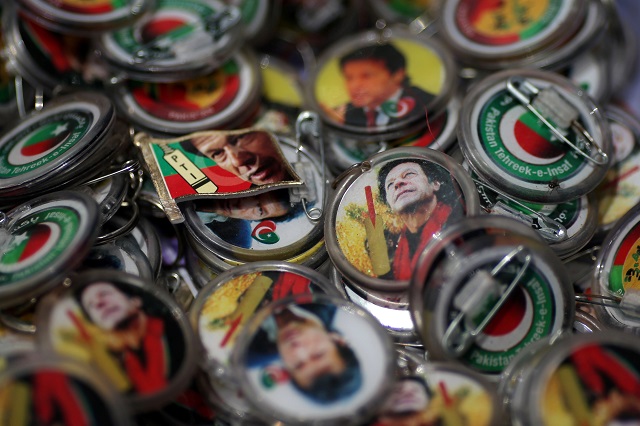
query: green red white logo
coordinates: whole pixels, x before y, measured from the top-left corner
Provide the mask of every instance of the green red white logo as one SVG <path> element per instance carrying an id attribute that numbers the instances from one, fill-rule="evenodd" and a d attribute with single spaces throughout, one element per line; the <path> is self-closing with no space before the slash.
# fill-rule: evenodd
<path id="1" fill-rule="evenodd" d="M 554 330 L 558 316 L 550 286 L 535 269 L 529 266 L 520 283 L 501 308 L 478 337 L 471 349 L 464 358 L 467 363 L 475 369 L 487 373 L 499 373 L 508 365 L 516 354 L 527 345 L 547 336 Z M 509 266 L 503 270 L 501 281 L 508 282 L 516 276 L 518 265 Z"/>
<path id="2" fill-rule="evenodd" d="M 388 101 L 384 102 L 381 106 L 382 112 L 388 116 L 394 118 L 401 118 L 406 116 L 414 110 L 416 103 L 415 99 L 411 97 L 404 97 L 396 101 Z"/>
<path id="3" fill-rule="evenodd" d="M 162 0 L 157 3 L 156 8 L 152 16 L 142 24 L 114 32 L 111 36 L 116 45 L 130 54 L 143 50 L 152 55 L 164 52 L 163 59 L 169 59 L 176 54 L 173 42 L 196 38 L 195 34 L 201 32 L 204 27 L 204 20 L 216 12 L 210 5 L 204 2 L 196 1 L 170 0 Z M 199 46 L 210 52 L 205 42 L 212 43 L 211 37 L 202 37 L 198 46 L 193 45 L 187 46 L 191 51 L 180 53 L 187 55 L 197 55 L 202 53 L 197 51 Z"/>
<path id="4" fill-rule="evenodd" d="M 626 290 L 631 288 L 636 289 L 640 289 L 640 225 L 636 225 L 625 237 L 616 252 L 609 276 L 609 290 L 622 297 Z"/>
<path id="5" fill-rule="evenodd" d="M 76 211 L 62 207 L 54 207 L 52 208 L 44 209 L 19 220 L 17 226 L 11 230 L 11 236 L 5 243 L 0 252 L 0 284 L 6 284 L 26 278 L 42 271 L 67 251 L 79 228 L 79 217 Z"/>
<path id="6" fill-rule="evenodd" d="M 0 143 L 4 142 L 0 148 L 0 178 L 14 177 L 41 167 L 63 154 L 71 148 L 86 135 L 93 121 L 92 115 L 84 111 L 61 112 L 51 115 L 24 128 Z"/>
<path id="7" fill-rule="evenodd" d="M 482 107 L 478 123 L 478 131 L 483 148 L 495 164 L 506 173 L 520 180 L 538 183 L 547 183 L 553 181 L 564 181 L 576 175 L 588 162 L 569 148 L 564 146 L 553 137 L 550 130 L 531 113 L 513 99 L 505 90 L 497 93 Z M 582 143 L 574 132 L 570 131 L 567 138 L 580 147 Z"/>
<path id="8" fill-rule="evenodd" d="M 276 223 L 270 220 L 266 220 L 259 223 L 253 230 L 251 234 L 252 238 L 261 243 L 270 245 L 278 243 L 280 241 L 280 237 L 276 233 Z"/>

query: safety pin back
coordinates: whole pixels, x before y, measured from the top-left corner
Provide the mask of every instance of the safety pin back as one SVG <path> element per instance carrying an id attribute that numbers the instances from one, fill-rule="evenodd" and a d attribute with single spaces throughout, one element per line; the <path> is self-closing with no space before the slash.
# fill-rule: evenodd
<path id="1" fill-rule="evenodd" d="M 570 147 L 580 156 L 597 165 L 608 165 L 609 157 L 600 147 L 588 131 L 578 122 L 579 112 L 552 86 L 540 89 L 527 79 L 520 77 L 512 77 L 507 80 L 507 90 L 542 122 L 557 138 Z M 589 151 L 588 153 L 584 151 L 565 136 L 566 132 L 570 127 L 585 139 L 583 141 Z"/>
<path id="2" fill-rule="evenodd" d="M 446 351 L 458 358 L 466 353 L 477 337 L 486 327 L 505 303 L 524 275 L 531 261 L 531 255 L 528 249 L 520 245 L 504 256 L 498 264 L 489 272 L 485 270 L 479 270 L 463 288 L 459 294 L 454 298 L 454 304 L 460 311 L 447 328 L 443 337 L 443 345 Z M 502 283 L 494 277 L 516 257 L 524 253 L 522 265 L 515 276 L 503 292 L 499 294 Z M 499 297 L 480 323 L 471 330 L 467 330 L 468 323 L 473 322 L 473 318 L 481 314 L 491 302 L 492 297 Z M 461 324 L 466 326 L 461 332 L 460 328 Z"/>

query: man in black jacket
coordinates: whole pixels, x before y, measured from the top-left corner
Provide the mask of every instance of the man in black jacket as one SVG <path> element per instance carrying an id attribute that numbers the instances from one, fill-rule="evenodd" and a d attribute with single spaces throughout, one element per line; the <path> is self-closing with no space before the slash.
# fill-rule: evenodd
<path id="1" fill-rule="evenodd" d="M 403 122 L 412 122 L 421 116 L 426 117 L 428 107 L 431 103 L 434 96 L 415 86 L 411 86 L 406 71 L 406 58 L 397 48 L 390 44 L 362 47 L 340 58 L 340 65 L 350 99 L 349 103 L 338 108 L 338 114 L 344 116 L 344 123 L 348 125 L 367 127 L 387 126 Z"/>

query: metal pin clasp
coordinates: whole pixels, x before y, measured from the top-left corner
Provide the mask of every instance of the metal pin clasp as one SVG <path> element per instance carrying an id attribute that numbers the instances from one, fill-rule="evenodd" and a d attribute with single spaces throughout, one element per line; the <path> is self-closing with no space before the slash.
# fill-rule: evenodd
<path id="1" fill-rule="evenodd" d="M 443 337 L 443 343 L 445 350 L 455 357 L 459 357 L 466 353 L 478 336 L 486 327 L 505 303 L 524 275 L 531 261 L 531 255 L 528 249 L 523 246 L 518 246 L 506 255 L 501 260 L 491 271 L 481 270 L 477 271 L 472 278 L 455 297 L 453 303 L 459 312 L 447 328 Z M 513 259 L 520 256 L 524 256 L 521 266 L 516 275 L 506 287 L 496 277 Z M 474 319 L 483 316 L 480 322 L 476 327 Z M 484 314 L 488 308 L 488 313 Z"/>
<path id="2" fill-rule="evenodd" d="M 11 234 L 7 228 L 7 222 L 8 220 L 6 214 L 0 210 L 0 253 L 11 238 Z"/>
<path id="3" fill-rule="evenodd" d="M 529 81 L 521 77 L 511 77 L 507 82 L 507 90 L 542 122 L 557 138 L 570 147 L 579 155 L 591 162 L 598 165 L 606 165 L 609 161 L 608 156 L 599 146 L 587 130 L 578 122 L 579 114 L 578 110 L 574 107 L 552 86 L 540 89 Z M 583 137 L 582 141 L 589 152 L 584 151 L 565 136 L 570 127 L 578 134 Z"/>
<path id="4" fill-rule="evenodd" d="M 314 222 L 320 220 L 324 212 L 325 196 L 326 192 L 324 188 L 326 180 L 325 171 L 324 145 L 322 139 L 322 134 L 320 128 L 320 121 L 317 114 L 309 111 L 303 111 L 298 115 L 295 126 L 296 132 L 296 140 L 298 145 L 296 151 L 297 156 L 296 161 L 293 166 L 297 173 L 304 180 L 304 185 L 290 189 L 290 201 L 294 202 L 301 201 L 305 213 L 308 219 Z M 319 151 L 320 155 L 320 163 L 322 186 L 322 196 L 319 205 L 309 208 L 309 203 L 316 201 L 317 197 L 315 187 L 315 183 L 311 169 L 314 166 L 302 160 L 301 153 L 304 149 L 302 142 L 303 139 L 310 140 L 313 147 Z"/>
<path id="5" fill-rule="evenodd" d="M 84 183 L 87 185 L 91 185 L 105 180 L 119 174 L 128 173 L 133 173 L 137 172 L 140 168 L 140 163 L 136 160 L 128 160 L 120 166 L 110 168 L 104 175 L 100 176 Z"/>
<path id="6" fill-rule="evenodd" d="M 489 190 L 497 194 L 497 201 L 493 203 L 486 197 L 482 197 L 482 204 L 485 209 L 498 210 L 502 210 L 508 215 L 514 217 L 527 223 L 544 237 L 547 241 L 559 242 L 565 240 L 568 236 L 566 228 L 560 223 L 534 210 L 525 204 L 517 200 L 505 193 L 484 182 L 482 182 L 473 177 L 472 178 L 478 189 Z M 502 200 L 505 200 L 518 206 L 522 211 L 512 207 Z"/>
<path id="7" fill-rule="evenodd" d="M 579 294 L 575 296 L 576 302 L 592 305 L 597 305 L 606 307 L 616 309 L 629 316 L 635 319 L 640 319 L 640 290 L 631 288 L 627 288 L 622 296 L 616 295 L 612 296 L 593 294 Z M 591 299 L 598 299 L 601 301 L 596 301 Z"/>

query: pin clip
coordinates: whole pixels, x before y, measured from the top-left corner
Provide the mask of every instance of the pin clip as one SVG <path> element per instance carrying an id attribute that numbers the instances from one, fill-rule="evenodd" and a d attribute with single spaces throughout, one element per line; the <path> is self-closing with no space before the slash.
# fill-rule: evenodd
<path id="1" fill-rule="evenodd" d="M 290 189 L 290 201 L 295 202 L 298 200 L 302 203 L 303 209 L 308 219 L 315 222 L 321 219 L 324 211 L 325 197 L 325 184 L 326 180 L 325 171 L 324 144 L 323 144 L 319 118 L 317 114 L 309 111 L 303 111 L 298 115 L 295 126 L 296 132 L 296 140 L 298 144 L 296 151 L 297 156 L 296 163 L 293 164 L 294 168 L 304 181 L 302 186 Z M 320 154 L 320 162 L 322 186 L 322 195 L 319 207 L 317 206 L 310 208 L 308 203 L 316 201 L 317 197 L 313 172 L 309 169 L 313 166 L 307 162 L 303 162 L 300 154 L 304 149 L 302 142 L 303 139 L 308 139 L 312 142 L 312 146 L 318 150 Z"/>
<path id="2" fill-rule="evenodd" d="M 471 279 L 454 298 L 454 306 L 460 311 L 447 328 L 443 337 L 443 343 L 445 350 L 454 356 L 459 357 L 466 353 L 479 335 L 486 327 L 505 303 L 522 278 L 531 261 L 531 255 L 528 249 L 523 246 L 518 246 L 506 255 L 490 272 L 485 270 L 478 270 Z M 502 290 L 503 284 L 495 278 L 512 260 L 524 253 L 522 265 L 510 283 Z M 483 317 L 479 325 L 475 326 L 475 321 L 479 316 Z M 483 313 L 493 304 L 486 315 Z"/>
<path id="3" fill-rule="evenodd" d="M 622 296 L 613 296 L 590 294 L 579 294 L 575 296 L 576 302 L 593 305 L 597 305 L 620 310 L 623 313 L 640 321 L 640 290 L 629 288 L 627 288 Z M 598 299 L 603 301 L 595 301 L 591 299 Z"/>
<path id="4" fill-rule="evenodd" d="M 512 77 L 507 82 L 507 90 L 542 122 L 557 138 L 570 147 L 578 154 L 594 164 L 605 166 L 608 162 L 608 156 L 598 145 L 590 134 L 578 121 L 579 111 L 575 108 L 552 86 L 544 89 L 539 89 L 529 81 L 521 77 Z M 589 152 L 584 151 L 565 136 L 570 127 L 578 134 L 583 137 L 582 141 Z M 595 150 L 595 155 L 590 154 Z"/>
<path id="5" fill-rule="evenodd" d="M 140 163 L 136 160 L 127 160 L 120 166 L 110 168 L 110 169 L 106 174 L 85 182 L 86 185 L 92 185 L 105 180 L 119 174 L 128 173 L 136 173 L 140 168 Z"/>
<path id="6" fill-rule="evenodd" d="M 491 186 L 472 177 L 472 179 L 478 188 L 488 189 L 497 195 L 497 201 L 493 204 L 487 198 L 482 198 L 485 210 L 497 208 L 498 210 L 502 210 L 509 215 L 514 217 L 527 223 L 544 237 L 547 241 L 559 242 L 564 240 L 568 237 L 566 228 L 560 223 L 536 211 L 505 193 Z M 516 205 L 523 210 L 529 213 L 529 215 L 510 206 L 502 200 L 505 200 Z"/>

